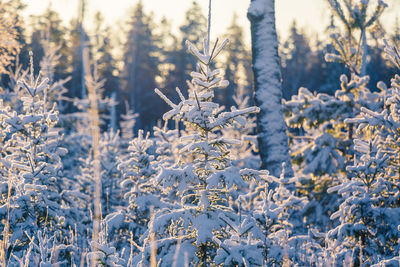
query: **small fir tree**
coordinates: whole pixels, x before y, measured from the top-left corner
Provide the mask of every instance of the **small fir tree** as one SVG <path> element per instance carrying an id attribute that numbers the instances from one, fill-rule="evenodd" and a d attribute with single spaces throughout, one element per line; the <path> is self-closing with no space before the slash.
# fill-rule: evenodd
<path id="1" fill-rule="evenodd" d="M 218 130 L 235 121 L 241 123 L 240 117 L 251 112 L 257 112 L 258 108 L 254 107 L 228 112 L 220 112 L 219 105 L 212 102 L 215 89 L 226 86 L 227 82 L 219 76 L 219 70 L 211 70 L 211 63 L 226 44 L 227 40 L 218 45 L 218 39 L 210 51 L 207 41 L 204 42 L 204 54 L 200 53 L 191 43 L 187 42 L 189 51 L 198 59 L 198 72 L 191 72 L 192 79 L 189 92 L 189 99 L 185 99 L 181 92 L 177 89 L 181 102 L 176 105 L 157 89 L 156 92 L 170 105 L 171 110 L 164 114 L 164 120 L 172 118 L 183 120 L 187 127 L 191 127 L 187 134 L 180 139 L 185 143 L 180 152 L 183 156 L 179 165 L 168 167 L 163 167 L 154 181 L 167 191 L 174 190 L 180 199 L 174 209 L 166 208 L 155 213 L 151 218 L 150 227 L 142 239 L 144 243 L 142 251 L 136 259 L 139 264 L 145 264 L 150 263 L 153 245 L 157 246 L 156 258 L 162 259 L 161 264 L 165 266 L 172 265 L 174 258 L 174 252 L 179 246 L 178 257 L 188 254 L 188 262 L 200 264 L 210 264 L 215 256 L 218 246 L 224 244 L 224 236 L 222 232 L 228 225 L 222 218 L 222 214 L 236 221 L 237 216 L 227 205 L 229 193 L 228 189 L 234 187 L 243 187 L 246 179 L 253 179 L 260 180 L 266 171 L 257 171 L 246 169 L 241 170 L 231 165 L 229 157 L 228 147 L 238 142 L 221 136 Z M 245 242 L 239 245 L 246 246 Z"/>

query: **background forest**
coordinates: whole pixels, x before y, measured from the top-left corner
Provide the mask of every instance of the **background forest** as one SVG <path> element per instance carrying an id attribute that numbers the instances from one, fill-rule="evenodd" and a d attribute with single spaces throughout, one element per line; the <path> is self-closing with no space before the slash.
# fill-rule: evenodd
<path id="1" fill-rule="evenodd" d="M 135 130 L 142 128 L 151 131 L 167 109 L 167 105 L 153 92 L 152 88 L 163 88 L 171 90 L 168 94 L 174 95 L 174 87 L 185 88 L 191 70 L 195 69 L 196 61 L 186 52 L 185 41 L 188 40 L 200 47 L 207 28 L 207 19 L 199 5 L 193 2 L 189 10 L 185 10 L 185 21 L 179 28 L 179 34 L 175 37 L 171 28 L 171 22 L 164 18 L 160 21 L 154 21 L 152 13 L 144 13 L 144 1 L 131 8 L 130 17 L 126 18 L 124 32 L 115 31 L 114 27 L 105 24 L 102 14 L 98 13 L 92 19 L 94 27 L 90 33 L 81 28 L 80 21 L 85 11 L 65 26 L 59 14 L 49 6 L 44 13 L 38 16 L 22 17 L 22 12 L 27 6 L 15 0 L 13 5 L 19 20 L 18 32 L 21 49 L 19 62 L 25 69 L 29 64 L 28 50 L 34 53 L 34 67 L 38 72 L 40 62 L 44 55 L 45 40 L 56 49 L 60 59 L 54 70 L 54 80 L 69 79 L 64 85 L 68 90 L 65 96 L 71 98 L 82 98 L 82 46 L 88 47 L 92 59 L 96 62 L 99 76 L 105 80 L 104 96 L 114 97 L 119 104 L 116 109 L 114 127 L 118 127 L 121 120 L 121 115 L 126 113 L 127 107 L 139 114 Z M 339 76 L 346 71 L 344 65 L 332 62 L 325 62 L 324 54 L 335 51 L 329 39 L 319 40 L 316 34 L 309 36 L 301 29 L 297 27 L 295 20 L 290 29 L 288 37 L 279 41 L 282 66 L 283 95 L 286 100 L 298 92 L 299 87 L 306 87 L 312 91 L 333 94 L 340 86 Z M 252 96 L 251 49 L 245 41 L 242 26 L 237 24 L 237 19 L 235 14 L 231 19 L 231 25 L 226 31 L 226 36 L 230 41 L 229 46 L 223 51 L 224 55 L 219 65 L 225 72 L 225 77 L 230 83 L 229 87 L 215 97 L 217 102 L 228 107 L 234 104 L 233 96 L 235 88 L 243 87 L 246 95 Z M 396 70 L 383 58 L 382 38 L 398 41 L 400 37 L 400 23 L 396 23 L 392 28 L 386 29 L 378 23 L 375 30 L 369 37 L 368 45 L 369 55 L 367 66 L 371 85 L 376 85 L 378 81 L 388 82 Z M 335 22 L 332 15 L 331 25 L 326 25 L 326 37 L 342 28 L 339 22 Z M 71 101 L 65 101 L 62 112 L 71 113 L 75 108 Z M 109 121 L 105 127 L 111 126 Z"/>
<path id="2" fill-rule="evenodd" d="M 84 0 L 76 18 L 66 27 L 58 13 L 49 6 L 42 15 L 27 18 L 22 15 L 25 5 L 19 0 L 0 2 L 0 266 L 399 266 L 400 236 L 400 75 L 400 22 L 387 29 L 379 22 L 382 14 L 391 7 L 381 0 L 327 0 L 331 10 L 331 23 L 325 27 L 326 39 L 319 40 L 316 35 L 309 36 L 293 22 L 288 36 L 279 39 L 276 32 L 274 0 L 251 0 L 247 15 L 251 23 L 252 46 L 245 45 L 244 30 L 234 14 L 224 36 L 210 41 L 211 15 L 203 14 L 198 3 L 193 1 L 177 34 L 172 33 L 171 22 L 166 19 L 155 21 L 152 14 L 145 12 L 146 1 L 139 1 L 131 10 L 122 30 L 106 25 L 100 12 L 93 17 L 93 30 L 88 31 L 82 22 L 85 15 Z"/>

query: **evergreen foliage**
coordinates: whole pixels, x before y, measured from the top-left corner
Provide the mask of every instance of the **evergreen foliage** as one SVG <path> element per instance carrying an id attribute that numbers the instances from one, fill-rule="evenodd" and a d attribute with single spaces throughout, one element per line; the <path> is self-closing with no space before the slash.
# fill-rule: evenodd
<path id="1" fill-rule="evenodd" d="M 206 21 L 198 3 L 193 2 L 177 35 L 172 33 L 170 21 L 163 19 L 159 23 L 144 11 L 144 1 L 138 3 L 131 13 L 124 41 L 119 42 L 98 12 L 95 16 L 94 30 L 86 31 L 83 26 L 83 14 L 69 26 L 63 25 L 59 15 L 49 6 L 42 16 L 32 18 L 32 28 L 26 31 L 20 12 L 23 7 L 20 1 L 0 2 L 0 196 L 0 266 L 398 266 L 399 260 L 400 84 L 400 53 L 398 47 L 398 24 L 391 34 L 384 32 L 378 20 L 387 6 L 383 1 L 353 0 L 329 0 L 334 15 L 326 31 L 332 35 L 331 43 L 313 40 L 293 23 L 289 37 L 281 42 L 282 68 L 266 68 L 266 55 L 272 51 L 274 63 L 279 63 L 272 17 L 273 0 L 253 0 L 249 12 L 257 37 L 274 39 L 273 46 L 253 48 L 255 70 L 265 74 L 283 73 L 282 92 L 287 99 L 282 104 L 267 93 L 256 93 L 254 102 L 250 90 L 251 82 L 250 53 L 244 41 L 243 30 L 234 18 L 224 41 L 203 39 L 203 50 L 198 49 L 205 34 Z M 260 167 L 260 155 L 264 148 L 257 132 L 257 114 L 264 113 L 263 127 L 275 127 L 281 123 L 272 112 L 281 109 L 289 126 L 289 145 L 293 170 L 282 160 L 274 163 L 273 172 Z M 273 91 L 265 76 L 259 76 L 254 85 Z M 276 138 L 275 134 L 262 136 L 269 142 L 282 144 L 281 136 Z M 271 23 L 268 31 L 264 31 L 260 21 Z M 282 149 L 272 154 L 283 159 Z M 344 25 L 345 32 L 335 25 L 337 21 Z M 25 57 L 29 48 L 35 53 Z"/>

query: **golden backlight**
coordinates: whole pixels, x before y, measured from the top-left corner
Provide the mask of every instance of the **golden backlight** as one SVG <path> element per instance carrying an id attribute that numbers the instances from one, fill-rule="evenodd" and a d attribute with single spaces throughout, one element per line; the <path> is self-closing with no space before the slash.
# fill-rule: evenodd
<path id="1" fill-rule="evenodd" d="M 327 0 L 275 0 L 276 4 L 276 12 L 277 28 L 280 35 L 286 36 L 292 22 L 296 20 L 298 26 L 310 34 L 314 32 L 321 34 L 329 23 L 330 17 L 330 12 L 327 4 Z M 238 21 L 245 29 L 246 39 L 248 43 L 250 39 L 249 29 L 250 25 L 246 17 L 247 9 L 251 0 L 213 0 L 212 7 L 212 36 L 215 38 L 224 34 L 225 30 L 230 24 L 234 13 L 238 14 Z M 90 28 L 92 23 L 94 14 L 99 11 L 103 14 L 107 23 L 114 27 L 118 27 L 126 21 L 129 15 L 130 8 L 136 4 L 139 0 L 84 0 L 86 5 L 86 10 L 85 21 L 86 27 Z M 184 19 L 184 14 L 191 4 L 192 0 L 141 0 L 147 12 L 153 12 L 156 20 L 160 20 L 164 16 L 171 20 L 175 32 Z M 59 12 L 66 23 L 72 18 L 77 16 L 79 4 L 79 0 L 23 0 L 27 5 L 25 12 L 26 15 L 39 15 L 51 4 L 52 8 Z M 400 9 L 400 0 L 385 0 L 392 7 L 387 10 L 383 16 L 383 23 L 389 26 L 394 24 L 396 15 Z M 208 0 L 196 0 L 203 8 L 204 14 L 207 14 L 208 6 Z"/>

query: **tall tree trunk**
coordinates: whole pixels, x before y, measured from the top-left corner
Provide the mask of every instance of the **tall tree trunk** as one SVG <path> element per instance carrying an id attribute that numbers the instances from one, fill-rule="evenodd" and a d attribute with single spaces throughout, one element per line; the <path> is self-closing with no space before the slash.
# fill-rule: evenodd
<path id="1" fill-rule="evenodd" d="M 262 168 L 268 170 L 275 176 L 279 177 L 282 171 L 282 163 L 286 163 L 285 176 L 290 178 L 293 174 L 288 147 L 287 128 L 284 119 L 281 101 L 282 101 L 282 90 L 280 66 L 280 59 L 278 53 L 278 43 L 275 22 L 275 0 L 252 0 L 247 15 L 251 23 L 252 49 L 252 57 L 254 77 L 255 103 L 261 110 L 257 117 L 257 126 L 259 147 L 262 164 Z"/>
<path id="2" fill-rule="evenodd" d="M 362 58 L 360 74 L 361 77 L 366 75 L 367 73 L 367 64 L 368 48 L 366 34 L 366 29 L 364 29 L 362 33 Z"/>

